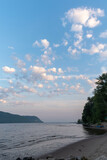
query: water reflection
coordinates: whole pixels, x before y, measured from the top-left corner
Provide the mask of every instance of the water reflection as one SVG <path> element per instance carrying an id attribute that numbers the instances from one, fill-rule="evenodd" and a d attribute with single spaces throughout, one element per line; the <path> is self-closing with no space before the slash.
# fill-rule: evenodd
<path id="1" fill-rule="evenodd" d="M 85 134 L 92 135 L 101 135 L 106 133 L 106 130 L 102 129 L 91 128 L 87 128 L 83 126 L 83 127 Z"/>

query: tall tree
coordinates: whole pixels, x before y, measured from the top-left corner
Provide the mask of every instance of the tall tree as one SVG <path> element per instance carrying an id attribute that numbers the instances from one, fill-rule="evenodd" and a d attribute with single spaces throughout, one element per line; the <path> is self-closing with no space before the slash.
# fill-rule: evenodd
<path id="1" fill-rule="evenodd" d="M 99 121 L 104 121 L 106 116 L 107 116 L 107 73 L 103 74 L 97 78 L 96 87 L 96 89 L 94 91 L 94 96 L 92 98 L 88 98 L 88 102 L 85 104 L 82 116 L 82 119 L 84 123 L 88 123 L 92 122 L 95 123 Z"/>

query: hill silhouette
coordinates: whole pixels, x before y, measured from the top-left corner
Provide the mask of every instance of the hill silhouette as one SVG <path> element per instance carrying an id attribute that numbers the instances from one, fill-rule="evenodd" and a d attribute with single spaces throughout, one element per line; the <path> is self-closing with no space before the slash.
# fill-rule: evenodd
<path id="1" fill-rule="evenodd" d="M 5 112 L 0 111 L 0 123 L 42 123 L 42 121 L 36 116 L 23 116 L 15 114 L 13 114 Z"/>

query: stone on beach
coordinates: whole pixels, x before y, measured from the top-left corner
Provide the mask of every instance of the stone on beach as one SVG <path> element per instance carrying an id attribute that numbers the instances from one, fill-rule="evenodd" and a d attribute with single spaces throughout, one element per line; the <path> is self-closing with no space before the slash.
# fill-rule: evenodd
<path id="1" fill-rule="evenodd" d="M 22 160 L 22 159 L 18 157 L 16 160 Z"/>
<path id="2" fill-rule="evenodd" d="M 30 157 L 24 157 L 23 160 L 36 160 L 34 158 Z"/>

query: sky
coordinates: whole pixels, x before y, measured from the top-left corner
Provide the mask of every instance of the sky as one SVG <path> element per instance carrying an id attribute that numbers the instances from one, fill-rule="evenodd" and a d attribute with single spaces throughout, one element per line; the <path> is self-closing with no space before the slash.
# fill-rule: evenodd
<path id="1" fill-rule="evenodd" d="M 0 110 L 21 115 L 35 115 L 45 122 L 68 122 L 77 121 L 77 119 L 81 117 L 84 105 L 87 101 L 87 97 L 92 96 L 95 86 L 96 78 L 103 73 L 107 73 L 107 0 L 40 0 L 0 0 L 0 73 Z"/>

